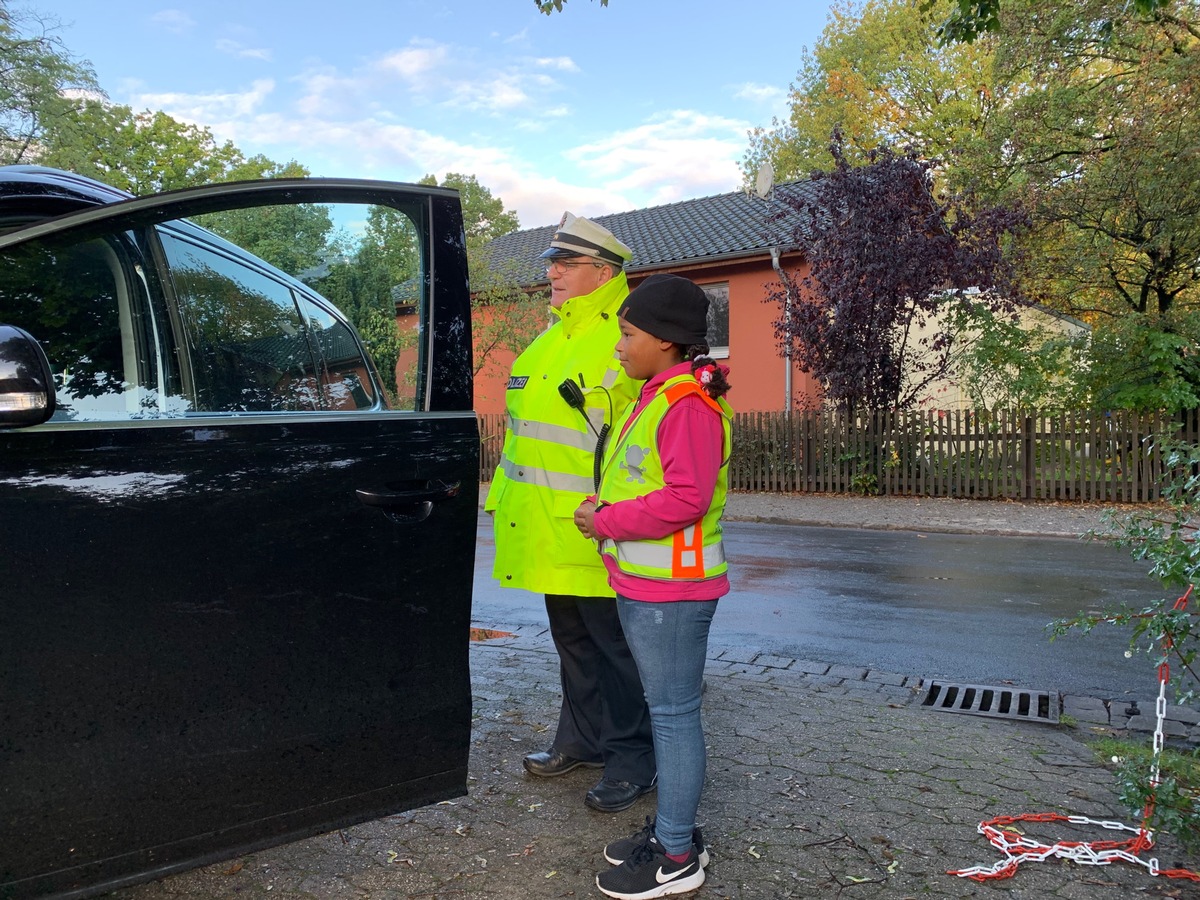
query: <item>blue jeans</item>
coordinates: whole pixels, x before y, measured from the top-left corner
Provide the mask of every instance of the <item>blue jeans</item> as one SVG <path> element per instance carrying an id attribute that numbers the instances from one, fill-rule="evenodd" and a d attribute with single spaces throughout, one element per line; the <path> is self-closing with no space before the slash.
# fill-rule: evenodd
<path id="1" fill-rule="evenodd" d="M 705 775 L 706 755 L 701 712 L 701 699 L 709 630 L 718 601 L 641 602 L 617 595 L 617 606 L 623 630 L 638 667 L 650 711 L 658 773 L 658 792 L 655 830 L 659 841 L 670 854 L 688 853 Z"/>

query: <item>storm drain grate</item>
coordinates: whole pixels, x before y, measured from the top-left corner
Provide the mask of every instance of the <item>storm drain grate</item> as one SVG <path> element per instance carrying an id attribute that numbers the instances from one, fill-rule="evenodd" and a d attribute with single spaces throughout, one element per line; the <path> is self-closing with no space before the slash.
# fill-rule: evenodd
<path id="1" fill-rule="evenodd" d="M 1059 705 L 1057 693 L 1016 688 L 932 682 L 921 706 L 940 711 L 990 717 L 1057 723 L 1059 719 Z"/>

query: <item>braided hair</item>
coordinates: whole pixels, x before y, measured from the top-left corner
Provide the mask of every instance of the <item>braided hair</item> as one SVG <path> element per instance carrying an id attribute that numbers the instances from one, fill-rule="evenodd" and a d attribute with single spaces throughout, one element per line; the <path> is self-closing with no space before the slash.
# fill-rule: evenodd
<path id="1" fill-rule="evenodd" d="M 718 364 L 709 355 L 710 349 L 706 342 L 683 347 L 684 357 L 691 362 L 691 372 L 701 383 L 701 387 L 710 398 L 716 399 L 721 397 L 730 390 L 731 386 L 726 377 L 726 369 Z"/>

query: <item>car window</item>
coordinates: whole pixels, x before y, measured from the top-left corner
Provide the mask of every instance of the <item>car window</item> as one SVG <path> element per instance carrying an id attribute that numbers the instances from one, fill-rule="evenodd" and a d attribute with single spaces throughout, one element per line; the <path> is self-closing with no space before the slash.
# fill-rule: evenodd
<path id="1" fill-rule="evenodd" d="M 187 354 L 193 381 L 193 412 L 259 412 L 321 409 L 322 403 L 319 375 L 305 326 L 300 317 L 289 286 L 247 266 L 244 262 L 167 232 L 162 234 L 162 244 L 178 306 L 182 335 L 182 352 Z"/>
<path id="2" fill-rule="evenodd" d="M 52 422 L 88 422 L 206 415 L 343 412 L 383 407 L 420 412 L 429 403 L 425 359 L 430 299 L 423 204 L 402 210 L 376 205 L 347 203 L 252 207 L 163 222 L 139 230 L 93 231 L 30 242 L 5 252 L 0 272 L 0 319 L 28 330 L 46 350 L 56 382 L 58 407 Z"/>
<path id="3" fill-rule="evenodd" d="M 169 413 L 179 385 L 172 366 L 167 364 L 164 352 L 165 314 L 151 299 L 137 247 L 124 235 L 112 240 L 92 240 L 69 244 L 37 244 L 9 253 L 0 269 L 0 305 L 5 321 L 23 327 L 36 336 L 46 352 L 57 381 L 57 408 L 53 421 L 108 421 L 158 417 Z"/>
<path id="4" fill-rule="evenodd" d="M 318 384 L 324 406 L 335 410 L 368 408 L 374 404 L 374 394 L 370 377 L 366 364 L 349 328 L 316 302 L 302 295 L 297 295 L 296 299 L 299 306 L 302 319 L 310 336 L 319 371 Z"/>
<path id="5" fill-rule="evenodd" d="M 419 236 L 427 230 L 423 205 L 403 210 L 375 204 L 300 204 L 294 207 L 261 207 L 195 216 L 191 221 L 209 231 L 205 246 L 218 255 L 225 240 L 241 249 L 240 261 L 248 255 L 263 264 L 242 286 L 251 293 L 261 292 L 259 278 L 285 275 L 308 338 L 316 371 L 303 383 L 314 388 L 318 404 L 329 410 L 359 409 L 381 401 L 392 408 L 419 411 L 424 409 L 423 352 L 420 340 L 428 314 L 427 250 Z M 375 367 L 376 379 L 367 378 L 369 364 L 349 327 L 329 310 L 336 308 L 353 321 Z M 377 397 L 376 385 L 382 387 L 383 398 Z"/>

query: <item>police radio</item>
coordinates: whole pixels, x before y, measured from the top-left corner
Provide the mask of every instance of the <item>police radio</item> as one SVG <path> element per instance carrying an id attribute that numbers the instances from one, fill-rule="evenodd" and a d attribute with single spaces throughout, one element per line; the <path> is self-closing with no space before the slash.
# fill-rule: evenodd
<path id="1" fill-rule="evenodd" d="M 559 394 L 569 406 L 579 411 L 597 438 L 597 444 L 594 452 L 593 467 L 594 488 L 598 492 L 601 476 L 602 463 L 605 441 L 611 426 L 607 422 L 603 424 L 598 432 L 585 411 L 585 398 L 579 383 L 568 377 L 558 387 Z"/>

